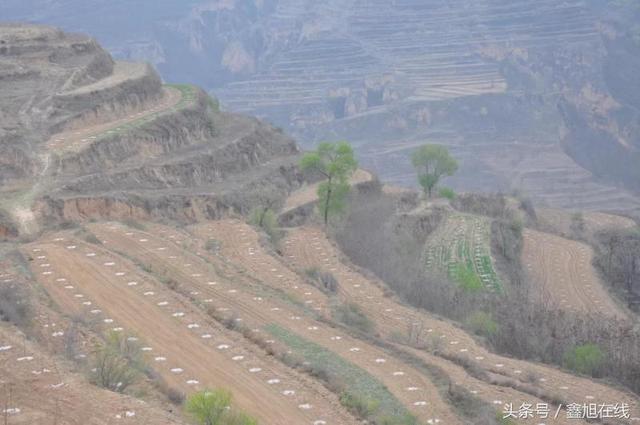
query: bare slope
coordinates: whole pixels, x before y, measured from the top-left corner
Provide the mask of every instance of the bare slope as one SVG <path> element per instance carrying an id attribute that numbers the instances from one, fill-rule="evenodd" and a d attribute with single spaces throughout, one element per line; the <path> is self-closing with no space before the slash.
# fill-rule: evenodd
<path id="1" fill-rule="evenodd" d="M 143 345 L 149 364 L 163 376 L 167 382 L 188 393 L 204 388 L 221 387 L 232 391 L 239 406 L 267 424 L 298 423 L 354 423 L 348 415 L 335 406 L 338 402 L 321 387 L 287 369 L 271 358 L 259 353 L 241 337 L 234 335 L 209 318 L 200 310 L 153 278 L 138 270 L 135 264 L 113 252 L 100 247 L 88 245 L 65 235 L 59 235 L 31 245 L 45 256 L 34 264 L 38 279 L 56 302 L 70 314 L 78 314 L 86 310 L 102 320 L 105 329 L 137 336 Z"/>
<path id="2" fill-rule="evenodd" d="M 166 425 L 177 425 L 185 422 L 165 411 L 154 403 L 147 403 L 140 400 L 101 389 L 89 384 L 84 376 L 72 371 L 66 361 L 50 354 L 46 348 L 32 341 L 14 327 L 0 323 L 0 399 L 1 407 L 0 412 L 9 424 L 26 425 L 55 422 L 61 425 L 108 425 L 120 420 L 125 420 L 129 423 L 136 424 L 152 423 Z M 64 334 L 61 327 L 57 329 L 49 327 L 49 332 Z"/>
<path id="3" fill-rule="evenodd" d="M 93 226 L 93 231 L 106 239 L 110 245 L 126 252 L 148 266 L 164 273 L 184 285 L 184 290 L 194 294 L 194 300 L 212 304 L 220 311 L 252 328 L 276 324 L 319 345 L 363 369 L 386 386 L 393 395 L 405 405 L 407 409 L 424 420 L 439 418 L 450 423 L 459 423 L 459 419 L 441 399 L 437 390 L 428 378 L 411 366 L 390 356 L 382 350 L 362 340 L 358 340 L 313 318 L 311 310 L 323 315 L 328 315 L 328 307 L 318 292 L 301 281 L 299 276 L 277 260 L 257 249 L 253 255 L 242 247 L 244 239 L 251 247 L 257 241 L 256 234 L 238 221 L 220 221 L 194 228 L 194 232 L 203 237 L 209 236 L 222 241 L 222 246 L 232 251 L 223 251 L 223 262 L 216 261 L 214 269 L 222 266 L 225 270 L 212 275 L 211 266 L 200 257 L 179 246 L 191 245 L 185 235 L 164 228 L 165 240 L 146 232 L 121 230 L 106 232 L 105 226 Z M 285 298 L 277 293 L 290 293 Z M 204 254 L 198 247 L 191 249 Z M 252 279 L 256 279 L 252 285 L 247 285 Z M 393 371 L 403 372 L 394 376 Z"/>
<path id="4" fill-rule="evenodd" d="M 624 318 L 626 314 L 612 299 L 600 279 L 592 264 L 593 250 L 586 244 L 553 235 L 527 229 L 523 232 L 524 244 L 522 255 L 522 261 L 536 289 L 536 301 L 554 305 L 561 308 L 577 312 L 592 312 L 620 318 Z"/>

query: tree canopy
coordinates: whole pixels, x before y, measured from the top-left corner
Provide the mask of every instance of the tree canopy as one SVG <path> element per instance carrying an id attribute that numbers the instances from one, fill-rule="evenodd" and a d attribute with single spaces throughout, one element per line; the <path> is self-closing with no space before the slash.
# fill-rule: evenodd
<path id="1" fill-rule="evenodd" d="M 346 195 L 349 191 L 349 179 L 357 167 L 357 162 L 355 159 L 352 147 L 346 142 L 329 143 L 324 142 L 319 144 L 317 149 L 304 155 L 300 162 L 300 166 L 303 171 L 316 173 L 325 178 L 325 180 L 319 184 L 317 192 L 319 200 L 319 206 L 325 225 L 328 224 L 330 214 L 340 212 L 344 207 Z"/>
<path id="2" fill-rule="evenodd" d="M 432 192 L 442 177 L 454 175 L 458 168 L 458 163 L 449 153 L 445 146 L 434 144 L 428 144 L 422 146 L 413 152 L 411 159 L 414 166 L 418 174 L 418 180 L 424 191 L 430 198 Z"/>

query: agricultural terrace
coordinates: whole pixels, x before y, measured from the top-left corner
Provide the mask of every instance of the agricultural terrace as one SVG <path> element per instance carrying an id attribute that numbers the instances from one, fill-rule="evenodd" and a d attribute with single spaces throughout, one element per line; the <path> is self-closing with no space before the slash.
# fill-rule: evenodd
<path id="1" fill-rule="evenodd" d="M 454 214 L 447 218 L 444 224 L 440 226 L 428 240 L 425 246 L 424 257 L 427 271 L 446 271 L 448 276 L 467 289 L 472 290 L 484 288 L 492 292 L 502 292 L 502 284 L 496 272 L 491 255 L 491 221 L 487 218 L 464 214 Z"/>
<path id="2" fill-rule="evenodd" d="M 166 85 L 164 89 L 165 95 L 158 103 L 150 105 L 145 109 L 122 118 L 104 123 L 88 126 L 81 129 L 76 129 L 57 134 L 51 137 L 47 144 L 48 148 L 59 152 L 72 151 L 78 151 L 90 145 L 98 140 L 116 135 L 126 134 L 151 122 L 164 115 L 174 113 L 192 105 L 196 98 L 196 87 L 188 85 Z"/>
<path id="3" fill-rule="evenodd" d="M 174 101 L 167 101 L 149 110 L 130 116 L 131 121 L 126 122 L 118 127 L 111 129 L 97 137 L 99 138 L 116 134 L 123 134 L 145 125 L 164 115 L 174 113 L 186 108 L 194 103 L 196 96 L 196 90 L 195 86 L 180 84 L 170 84 L 165 86 L 167 92 L 179 92 L 179 97 L 173 96 L 167 96 L 166 98 L 173 97 Z"/>

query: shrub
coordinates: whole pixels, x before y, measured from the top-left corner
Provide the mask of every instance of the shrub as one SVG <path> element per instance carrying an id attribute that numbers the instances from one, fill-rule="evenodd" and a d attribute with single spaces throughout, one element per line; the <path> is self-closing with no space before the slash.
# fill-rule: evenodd
<path id="1" fill-rule="evenodd" d="M 461 265 L 457 265 L 453 272 L 453 276 L 455 280 L 465 292 L 470 293 L 475 293 L 480 292 L 483 288 L 483 284 L 481 280 L 477 274 L 471 268 Z"/>
<path id="2" fill-rule="evenodd" d="M 85 236 L 84 240 L 89 243 L 97 245 L 101 245 L 103 243 L 97 237 L 97 236 L 92 233 L 90 233 Z"/>
<path id="3" fill-rule="evenodd" d="M 105 344 L 97 350 L 94 357 L 91 380 L 97 385 L 106 389 L 117 392 L 124 392 L 127 387 L 134 383 L 137 379 L 143 366 L 142 354 L 138 345 L 121 334 L 117 332 L 112 332 L 107 335 Z"/>
<path id="4" fill-rule="evenodd" d="M 76 231 L 75 234 L 76 237 L 81 238 L 87 242 L 96 245 L 102 245 L 102 241 L 93 233 L 85 228 L 86 227 L 82 227 Z"/>
<path id="5" fill-rule="evenodd" d="M 205 245 L 205 248 L 210 252 L 214 254 L 216 254 L 219 252 L 221 245 L 220 241 L 219 241 L 215 239 L 208 239 Z"/>
<path id="6" fill-rule="evenodd" d="M 188 397 L 185 403 L 185 409 L 190 416 L 200 425 L 257 425 L 257 421 L 253 418 L 241 412 L 231 409 L 232 396 L 229 391 L 220 389 L 214 390 L 206 390 L 195 393 Z"/>
<path id="7" fill-rule="evenodd" d="M 484 336 L 489 337 L 495 334 L 498 330 L 498 325 L 493 318 L 491 314 L 483 311 L 476 311 L 469 316 L 466 321 L 467 326 L 470 330 L 476 334 Z"/>
<path id="8" fill-rule="evenodd" d="M 600 370 L 605 359 L 604 354 L 598 345 L 594 344 L 583 344 L 575 347 L 567 351 L 564 356 L 564 362 L 566 367 L 576 372 L 592 376 L 597 374 Z"/>
<path id="9" fill-rule="evenodd" d="M 269 237 L 272 243 L 276 244 L 282 238 L 282 233 L 278 225 L 276 214 L 270 208 L 260 207 L 252 210 L 249 221 L 253 225 L 263 230 Z"/>
<path id="10" fill-rule="evenodd" d="M 327 293 L 334 294 L 338 291 L 338 282 L 336 278 L 329 272 L 324 272 L 315 267 L 313 267 L 305 270 L 305 274 L 311 279 L 311 281 L 323 291 Z"/>
<path id="11" fill-rule="evenodd" d="M 440 197 L 452 200 L 456 198 L 456 195 L 453 189 L 446 187 L 441 187 L 438 192 Z"/>
<path id="12" fill-rule="evenodd" d="M 357 304 L 351 303 L 342 304 L 334 308 L 333 315 L 336 320 L 344 325 L 355 329 L 363 333 L 368 334 L 372 333 L 375 328 L 375 323 L 365 315 Z"/>
<path id="13" fill-rule="evenodd" d="M 154 383 L 156 389 L 166 396 L 167 400 L 175 406 L 179 406 L 183 404 L 185 400 L 185 394 L 180 390 L 167 384 L 165 380 L 159 380 Z"/>
<path id="14" fill-rule="evenodd" d="M 363 418 L 367 418 L 371 417 L 379 410 L 380 404 L 378 401 L 369 399 L 347 392 L 343 392 L 340 396 L 340 403 L 350 411 L 359 417 Z"/>
<path id="15" fill-rule="evenodd" d="M 145 231 L 146 229 L 145 225 L 137 221 L 132 218 L 128 218 L 124 220 L 123 219 L 122 223 L 129 227 L 142 231 Z"/>
<path id="16" fill-rule="evenodd" d="M 572 237 L 576 239 L 580 239 L 584 238 L 586 230 L 586 223 L 583 214 L 579 212 L 572 214 L 570 228 Z"/>
<path id="17" fill-rule="evenodd" d="M 168 277 L 164 278 L 160 280 L 170 289 L 174 291 L 178 290 L 180 286 L 179 282 L 172 278 Z"/>
<path id="18" fill-rule="evenodd" d="M 0 320 L 11 323 L 22 328 L 30 324 L 32 316 L 32 310 L 27 291 L 23 287 L 13 283 L 4 284 L 0 285 Z"/>

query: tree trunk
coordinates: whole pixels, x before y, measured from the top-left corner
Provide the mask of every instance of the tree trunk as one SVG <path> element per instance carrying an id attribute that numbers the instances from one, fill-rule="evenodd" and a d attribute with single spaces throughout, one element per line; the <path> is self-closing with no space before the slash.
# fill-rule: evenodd
<path id="1" fill-rule="evenodd" d="M 332 180 L 333 179 L 329 178 L 328 183 L 327 196 L 325 201 L 324 212 L 324 221 L 325 227 L 328 223 L 328 220 L 329 206 L 332 193 Z"/>

